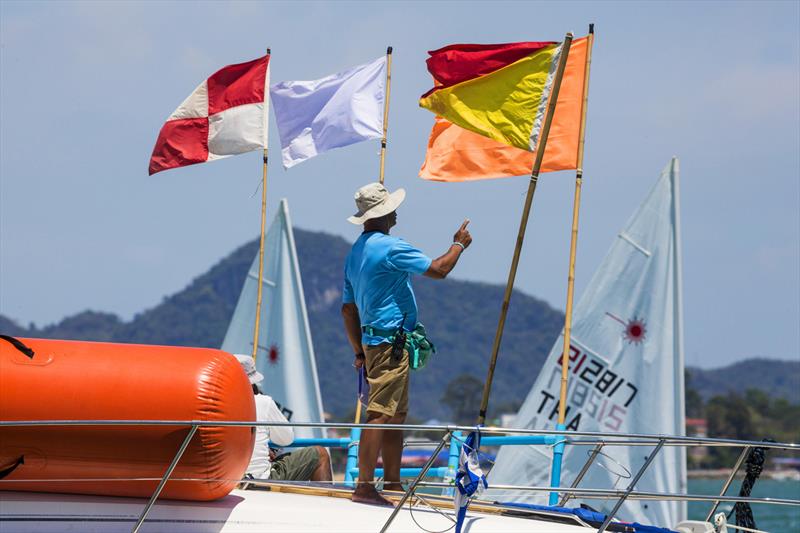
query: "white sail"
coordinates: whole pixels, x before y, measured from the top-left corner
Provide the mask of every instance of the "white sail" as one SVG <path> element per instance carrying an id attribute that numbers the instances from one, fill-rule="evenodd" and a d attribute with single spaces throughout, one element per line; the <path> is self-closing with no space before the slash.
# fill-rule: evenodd
<path id="1" fill-rule="evenodd" d="M 265 238 L 262 303 L 258 349 L 256 359 L 256 367 L 265 377 L 261 385 L 262 391 L 273 398 L 292 422 L 324 422 L 323 409 L 311 336 L 287 201 L 283 199 Z M 247 276 L 221 348 L 231 353 L 252 354 L 258 281 L 259 258 L 257 253 Z M 325 430 L 318 428 L 295 428 L 295 438 L 317 438 L 325 436 Z"/>
<path id="2" fill-rule="evenodd" d="M 684 435 L 684 394 L 677 180 L 679 162 L 674 157 L 647 197 L 617 237 L 575 308 L 571 342 L 566 424 L 569 430 Z M 561 372 L 563 334 L 553 347 L 534 385 L 517 415 L 514 428 L 554 429 L 557 417 Z M 552 448 L 541 446 L 508 446 L 501 448 L 489 477 L 489 485 L 502 484 L 550 486 Z M 606 446 L 579 486 L 587 488 L 625 488 L 652 451 L 651 447 L 622 447 Z M 685 494 L 686 484 L 685 448 L 664 447 L 636 486 L 637 490 Z M 616 516 L 625 520 L 671 527 L 687 517 L 685 502 L 653 501 L 627 501 Z M 587 459 L 592 447 L 567 445 L 564 456 L 561 485 L 569 487 Z M 509 492 L 501 495 L 495 491 L 493 498 L 546 504 L 547 495 L 528 492 Z M 598 511 L 610 511 L 615 500 L 584 500 Z"/>

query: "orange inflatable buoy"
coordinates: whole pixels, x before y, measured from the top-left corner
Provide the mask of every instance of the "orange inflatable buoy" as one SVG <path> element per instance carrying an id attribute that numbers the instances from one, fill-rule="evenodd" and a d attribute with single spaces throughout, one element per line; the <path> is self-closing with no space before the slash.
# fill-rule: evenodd
<path id="1" fill-rule="evenodd" d="M 251 385 L 237 360 L 228 353 L 213 349 L 0 337 L 0 419 L 5 421 L 42 420 L 160 420 L 255 421 L 255 408 Z M 189 432 L 188 426 L 73 426 L 0 426 L 0 490 L 8 490 L 150 497 Z M 235 487 L 248 466 L 254 443 L 254 429 L 246 426 L 199 427 L 160 496 L 167 499 L 212 500 L 225 496 Z"/>

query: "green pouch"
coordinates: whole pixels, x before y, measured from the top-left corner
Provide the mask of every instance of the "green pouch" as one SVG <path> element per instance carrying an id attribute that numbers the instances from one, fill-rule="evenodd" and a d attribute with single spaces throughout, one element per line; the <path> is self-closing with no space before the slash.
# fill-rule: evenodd
<path id="1" fill-rule="evenodd" d="M 406 343 L 405 347 L 409 354 L 409 362 L 411 370 L 417 370 L 423 368 L 427 362 L 428 358 L 436 351 L 433 343 L 427 336 L 426 330 L 420 322 L 413 331 L 407 333 Z"/>

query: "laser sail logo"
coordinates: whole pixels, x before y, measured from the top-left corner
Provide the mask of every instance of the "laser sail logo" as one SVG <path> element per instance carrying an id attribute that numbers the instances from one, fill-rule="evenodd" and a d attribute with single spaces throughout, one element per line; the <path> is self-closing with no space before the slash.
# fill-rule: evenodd
<path id="1" fill-rule="evenodd" d="M 277 344 L 271 344 L 268 354 L 268 360 L 270 364 L 274 365 L 278 363 L 280 353 Z"/>
<path id="2" fill-rule="evenodd" d="M 645 321 L 641 318 L 635 317 L 627 321 L 627 322 L 609 312 L 605 312 L 607 316 L 623 325 L 623 329 L 622 335 L 629 344 L 641 345 L 646 339 L 647 330 Z"/>

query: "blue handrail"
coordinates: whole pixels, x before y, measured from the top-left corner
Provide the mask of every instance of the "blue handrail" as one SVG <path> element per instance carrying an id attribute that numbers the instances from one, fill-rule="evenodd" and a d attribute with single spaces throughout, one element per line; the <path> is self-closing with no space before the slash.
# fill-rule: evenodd
<path id="1" fill-rule="evenodd" d="M 568 442 L 563 436 L 543 435 L 529 435 L 515 436 L 483 436 L 480 443 L 485 446 L 520 445 L 536 445 L 553 446 L 553 457 L 551 475 L 551 487 L 560 487 L 561 469 L 565 446 Z M 297 447 L 318 446 L 333 448 L 344 448 L 348 449 L 345 473 L 345 486 L 353 487 L 358 474 L 358 443 L 360 438 L 361 428 L 352 428 L 350 437 L 334 438 L 319 438 L 297 439 L 287 447 L 293 448 Z M 454 431 L 451 439 L 447 467 L 430 468 L 427 477 L 440 477 L 450 480 L 454 479 L 458 464 L 463 438 L 461 431 Z M 401 477 L 413 477 L 419 474 L 420 468 L 401 468 Z M 550 505 L 555 505 L 558 501 L 558 492 L 551 492 L 549 497 Z M 376 477 L 382 477 L 384 469 L 376 469 Z M 452 495 L 452 489 L 445 489 L 444 495 Z M 555 429 L 561 431 L 566 430 L 562 424 Z"/>
<path id="2" fill-rule="evenodd" d="M 435 468 L 430 468 L 427 472 L 425 477 L 433 477 L 442 478 L 446 476 L 448 472 L 448 467 L 437 467 Z M 406 467 L 400 469 L 400 476 L 405 478 L 416 477 L 422 470 L 422 468 L 416 467 Z M 347 472 L 353 479 L 357 478 L 359 470 L 358 468 L 354 468 Z M 384 473 L 383 468 L 375 468 L 375 477 L 383 477 Z"/>

